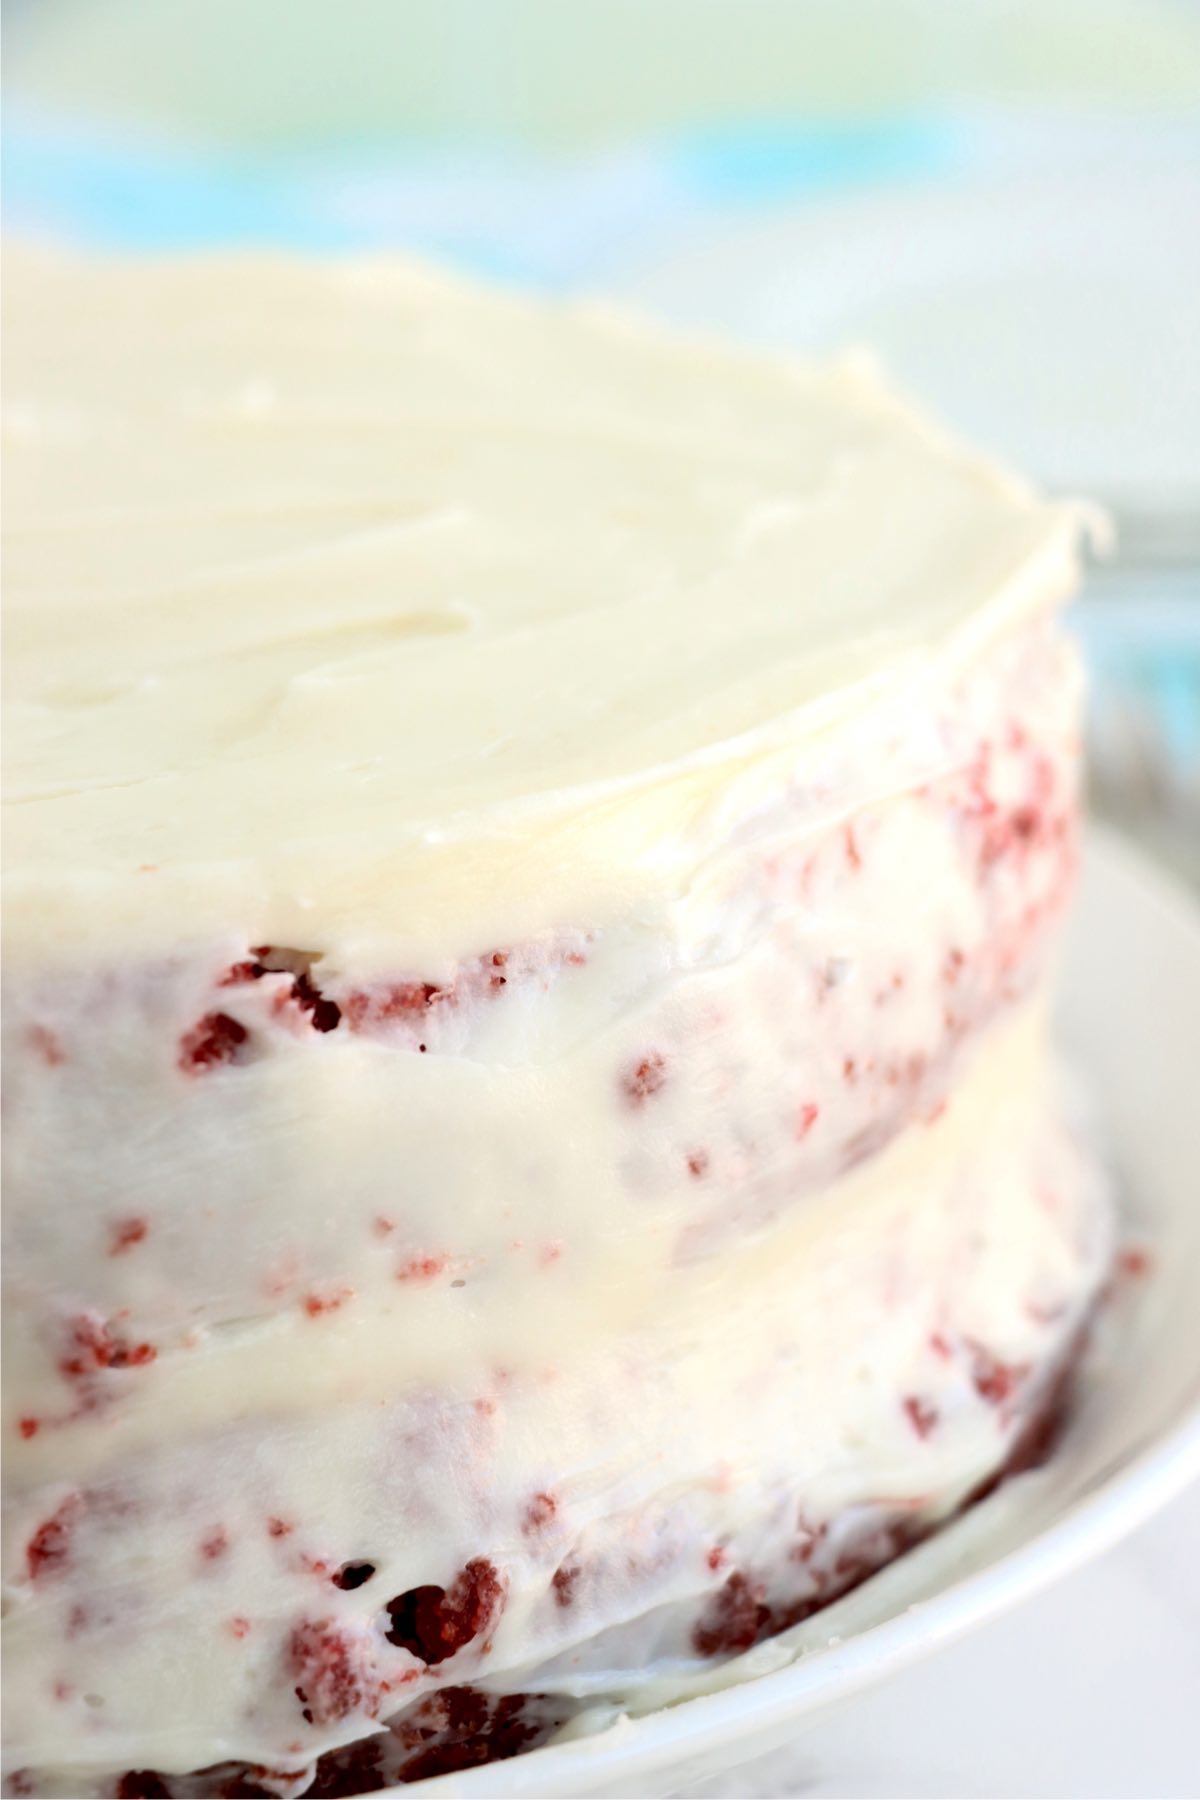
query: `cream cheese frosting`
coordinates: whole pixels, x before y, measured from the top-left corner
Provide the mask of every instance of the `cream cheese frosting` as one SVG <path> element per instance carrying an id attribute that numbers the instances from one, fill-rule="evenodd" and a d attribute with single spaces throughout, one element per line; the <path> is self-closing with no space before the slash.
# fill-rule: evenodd
<path id="1" fill-rule="evenodd" d="M 61 943 L 158 946 L 204 928 L 215 906 L 250 911 L 263 939 L 320 942 L 365 967 L 420 939 L 427 957 L 469 952 L 474 896 L 486 886 L 513 937 L 629 895 L 687 884 L 698 828 L 733 774 L 890 698 L 905 707 L 933 658 L 1059 597 L 1074 584 L 1078 517 L 959 447 L 859 362 L 811 368 L 671 335 L 597 307 L 560 308 L 466 285 L 412 262 L 307 266 L 275 258 L 95 264 L 48 252 L 10 251 L 6 261 L 5 497 L 8 928 L 12 940 L 51 955 Z"/>

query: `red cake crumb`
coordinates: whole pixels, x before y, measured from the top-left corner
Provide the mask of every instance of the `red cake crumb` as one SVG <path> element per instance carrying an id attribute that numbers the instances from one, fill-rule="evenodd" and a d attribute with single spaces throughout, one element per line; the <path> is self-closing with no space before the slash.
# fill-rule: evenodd
<path id="1" fill-rule="evenodd" d="M 656 1050 L 651 1050 L 624 1076 L 622 1086 L 625 1094 L 632 1104 L 639 1106 L 662 1089 L 666 1080 L 666 1065 L 664 1056 Z"/>
<path id="2" fill-rule="evenodd" d="M 27 1440 L 33 1438 L 40 1429 L 40 1422 L 36 1417 L 24 1416 L 18 1421 L 18 1429 L 21 1437 Z"/>
<path id="3" fill-rule="evenodd" d="M 269 1517 L 268 1522 L 268 1529 L 269 1535 L 275 1538 L 281 1538 L 289 1535 L 295 1529 L 292 1524 L 278 1517 Z"/>
<path id="4" fill-rule="evenodd" d="M 706 1657 L 747 1650 L 770 1632 L 772 1611 L 765 1603 L 765 1590 L 761 1584 L 752 1584 L 742 1572 L 734 1571 L 719 1590 L 693 1631 L 693 1644 L 698 1654 Z"/>
<path id="5" fill-rule="evenodd" d="M 1149 1274 L 1152 1267 L 1152 1257 L 1150 1251 L 1143 1246 L 1127 1245 L 1118 1252 L 1116 1263 L 1117 1272 L 1119 1276 L 1130 1279 L 1140 1279 Z"/>
<path id="6" fill-rule="evenodd" d="M 305 1621 L 295 1628 L 290 1643 L 290 1659 L 303 1716 L 308 1723 L 320 1726 L 332 1724 L 359 1712 L 375 1717 L 384 1691 L 364 1641 L 342 1628 L 334 1620 Z"/>
<path id="7" fill-rule="evenodd" d="M 514 956 L 520 956 L 515 979 L 531 975 L 545 985 L 550 974 L 562 967 L 583 965 L 587 958 L 579 952 L 552 945 L 525 945 L 519 954 L 507 949 L 489 951 L 459 963 L 448 979 L 437 981 L 409 979 L 370 989 L 357 989 L 342 997 L 341 1010 L 351 1031 L 360 1033 L 397 1026 L 414 1034 L 443 1015 L 479 1002 L 499 1000 L 514 980 Z M 410 1047 L 424 1053 L 430 1046 L 424 1040 Z"/>
<path id="8" fill-rule="evenodd" d="M 802 1142 L 806 1139 L 819 1117 L 819 1107 L 814 1102 L 803 1102 L 800 1107 L 797 1115 L 795 1132 L 796 1140 Z"/>
<path id="9" fill-rule="evenodd" d="M 526 1506 L 522 1520 L 522 1531 L 527 1535 L 535 1535 L 551 1523 L 557 1515 L 558 1505 L 556 1497 L 552 1493 L 540 1492 L 535 1494 Z"/>
<path id="10" fill-rule="evenodd" d="M 1030 1371 L 1028 1364 L 1013 1364 L 1002 1361 L 984 1346 L 974 1341 L 967 1343 L 972 1357 L 971 1378 L 976 1390 L 980 1396 L 994 1405 L 1001 1406 L 1011 1399 Z"/>
<path id="11" fill-rule="evenodd" d="M 322 1292 L 311 1292 L 305 1296 L 302 1304 L 305 1312 L 309 1317 L 318 1317 L 338 1309 L 355 1294 L 352 1287 L 343 1287 L 338 1289 L 329 1289 Z"/>
<path id="12" fill-rule="evenodd" d="M 185 1073 L 197 1073 L 206 1069 L 243 1060 L 250 1037 L 246 1027 L 226 1013 L 217 1011 L 207 1014 L 180 1039 L 178 1065 Z"/>
<path id="13" fill-rule="evenodd" d="M 574 1602 L 576 1585 L 581 1571 L 577 1564 L 565 1564 L 556 1569 L 551 1579 L 551 1585 L 556 1604 L 563 1609 L 569 1608 Z"/>
<path id="14" fill-rule="evenodd" d="M 420 1255 L 409 1258 L 396 1272 L 396 1280 L 403 1282 L 415 1281 L 422 1282 L 434 1280 L 446 1270 L 449 1262 L 448 1256 L 443 1253 L 438 1255 Z"/>
<path id="15" fill-rule="evenodd" d="M 251 1627 L 250 1621 L 246 1617 L 238 1615 L 231 1618 L 228 1622 L 228 1628 L 231 1634 L 235 1639 L 242 1640 L 249 1634 Z"/>
<path id="16" fill-rule="evenodd" d="M 439 1003 L 453 1003 L 453 992 L 432 983 L 411 981 L 393 984 L 379 993 L 356 991 L 345 997 L 342 1010 L 352 1031 L 360 1031 L 372 1025 L 397 1021 L 411 1024 L 423 1018 Z"/>
<path id="17" fill-rule="evenodd" d="M 154 1361 L 157 1353 L 153 1345 L 145 1342 L 132 1344 L 96 1313 L 81 1313 L 71 1321 L 68 1332 L 67 1353 L 59 1361 L 60 1372 L 70 1380 L 82 1380 L 102 1369 L 121 1369 L 142 1366 Z"/>
<path id="18" fill-rule="evenodd" d="M 387 1603 L 386 1610 L 391 1622 L 386 1634 L 388 1641 L 431 1666 L 447 1660 L 489 1628 L 498 1613 L 504 1591 L 496 1567 L 486 1558 L 476 1558 L 467 1563 L 448 1590 L 433 1584 L 410 1589 Z"/>
<path id="19" fill-rule="evenodd" d="M 918 1396 L 905 1396 L 902 1402 L 903 1409 L 917 1435 L 922 1439 L 927 1438 L 939 1422 L 939 1411 L 934 1405 Z"/>
<path id="20" fill-rule="evenodd" d="M 218 983 L 219 987 L 231 987 L 245 984 L 260 978 L 264 972 L 262 965 L 252 961 L 242 961 L 231 966 Z"/>
<path id="21" fill-rule="evenodd" d="M 427 982 L 411 982 L 394 985 L 389 991 L 384 1006 L 385 1016 L 410 1013 L 426 1013 L 436 1004 L 453 999 L 452 990 Z"/>
<path id="22" fill-rule="evenodd" d="M 41 1523 L 28 1541 L 26 1548 L 26 1570 L 31 1581 L 36 1581 L 61 1569 L 70 1559 L 71 1535 L 82 1508 L 81 1496 L 74 1494 L 64 1499 L 56 1511 Z"/>
<path id="23" fill-rule="evenodd" d="M 47 1067 L 61 1067 L 68 1060 L 57 1035 L 47 1027 L 41 1024 L 33 1024 L 28 1029 L 27 1036 L 31 1047 Z"/>
<path id="24" fill-rule="evenodd" d="M 711 1571 L 716 1572 L 722 1567 L 726 1559 L 726 1551 L 722 1545 L 714 1545 L 708 1551 L 706 1557 L 707 1566 Z"/>
<path id="25" fill-rule="evenodd" d="M 853 824 L 848 824 L 844 829 L 844 845 L 847 862 L 852 869 L 856 871 L 862 867 L 862 860 Z"/>
<path id="26" fill-rule="evenodd" d="M 112 1222 L 110 1230 L 108 1255 L 115 1257 L 128 1251 L 147 1237 L 149 1229 L 148 1223 L 142 1218 L 130 1217 Z"/>
<path id="27" fill-rule="evenodd" d="M 707 1150 L 700 1149 L 687 1154 L 686 1165 L 693 1178 L 700 1179 L 705 1176 L 709 1168 L 709 1156 Z"/>
<path id="28" fill-rule="evenodd" d="M 217 1526 L 200 1541 L 200 1551 L 202 1558 L 207 1561 L 216 1561 L 226 1553 L 229 1547 L 229 1536 L 224 1526 Z"/>

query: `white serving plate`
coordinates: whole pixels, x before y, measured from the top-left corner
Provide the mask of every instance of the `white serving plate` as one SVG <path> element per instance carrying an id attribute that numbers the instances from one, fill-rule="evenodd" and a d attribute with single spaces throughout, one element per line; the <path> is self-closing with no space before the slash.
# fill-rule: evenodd
<path id="1" fill-rule="evenodd" d="M 685 1791 L 690 1782 L 763 1753 L 793 1737 L 801 1721 L 987 1620 L 1114 1544 L 1200 1475 L 1200 915 L 1191 899 L 1112 835 L 1093 831 L 1061 987 L 1060 1036 L 1089 1079 L 1120 1176 L 1129 1228 L 1152 1248 L 1151 1274 L 1126 1290 L 1094 1355 L 1068 1432 L 1048 1466 L 1016 1480 L 838 1604 L 715 1673 L 713 1691 L 637 1718 L 619 1717 L 604 1727 L 497 1764 L 393 1790 L 400 1795 L 521 1797 L 642 1796 Z"/>

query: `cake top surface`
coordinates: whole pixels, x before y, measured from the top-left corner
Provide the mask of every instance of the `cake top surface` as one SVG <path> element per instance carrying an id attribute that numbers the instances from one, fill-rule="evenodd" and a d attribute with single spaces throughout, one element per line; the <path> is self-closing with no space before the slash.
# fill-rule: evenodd
<path id="1" fill-rule="evenodd" d="M 202 929 L 235 900 L 277 932 L 281 913 L 395 911 L 398 874 L 410 898 L 437 866 L 430 893 L 481 896 L 493 874 L 490 850 L 521 842 L 524 879 L 536 886 L 553 866 L 587 864 L 578 835 L 547 852 L 547 837 L 588 808 L 610 828 L 598 863 L 613 872 L 612 806 L 846 719 L 945 649 L 1067 589 L 1074 579 L 1077 518 L 953 443 L 858 362 L 815 368 L 671 334 L 595 307 L 559 307 L 471 285 L 410 261 L 312 264 L 258 256 L 111 262 L 24 248 L 7 253 L 5 308 L 6 798 L 11 929 L 41 942 L 64 931 Z M 663 840 L 663 813 L 649 805 L 638 856 Z"/>

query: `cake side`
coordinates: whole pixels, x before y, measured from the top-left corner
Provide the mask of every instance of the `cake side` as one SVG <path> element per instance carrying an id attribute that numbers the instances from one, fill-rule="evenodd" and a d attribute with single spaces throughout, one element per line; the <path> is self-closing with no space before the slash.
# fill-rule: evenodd
<path id="1" fill-rule="evenodd" d="M 7 1232 L 6 1421 L 12 1466 L 37 1477 L 65 1460 L 77 1469 L 240 1407 L 318 1408 L 344 1396 L 429 1381 L 469 1397 L 494 1364 L 536 1366 L 547 1338 L 583 1343 L 634 1325 L 657 1308 L 676 1273 L 819 1196 L 915 1122 L 934 1120 L 995 1028 L 1040 991 L 1071 891 L 1077 859 L 1077 671 L 1053 630 L 1024 632 L 878 752 L 891 769 L 905 766 L 907 736 L 936 737 L 963 762 L 952 774 L 833 823 L 794 782 L 727 826 L 728 839 L 672 913 L 639 904 L 615 921 L 587 918 L 549 941 L 490 949 L 452 971 L 405 961 L 390 982 L 360 988 L 318 950 L 255 946 L 238 934 L 158 960 L 7 974 L 4 1024 L 11 1118 L 6 1132 Z M 83 1369 L 105 1404 L 81 1404 L 76 1336 L 112 1340 L 115 1363 Z"/>

